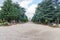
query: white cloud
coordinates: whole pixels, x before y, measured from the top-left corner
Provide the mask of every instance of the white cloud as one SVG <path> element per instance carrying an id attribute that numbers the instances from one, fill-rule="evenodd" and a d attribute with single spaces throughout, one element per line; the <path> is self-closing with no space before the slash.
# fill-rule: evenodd
<path id="1" fill-rule="evenodd" d="M 0 4 L 0 8 L 2 5 L 4 4 Z"/>
<path id="2" fill-rule="evenodd" d="M 31 12 L 34 13 L 35 13 L 35 10 L 37 6 L 36 4 L 32 4 L 27 10 L 30 14 Z"/>
<path id="3" fill-rule="evenodd" d="M 29 17 L 27 18 L 32 18 L 35 12 L 37 6 L 38 5 L 34 4 L 32 5 L 28 8 L 26 13 L 25 14 Z"/>
<path id="4" fill-rule="evenodd" d="M 21 2 L 21 0 L 11 0 L 14 2 Z"/>
<path id="5" fill-rule="evenodd" d="M 26 0 L 22 1 L 20 4 L 19 2 L 20 6 L 21 6 L 25 8 L 28 8 L 28 5 L 33 1 L 31 0 Z"/>
<path id="6" fill-rule="evenodd" d="M 20 4 L 19 2 L 20 6 L 21 6 L 25 8 L 26 9 L 26 13 L 25 13 L 28 17 L 30 20 L 32 18 L 35 12 L 35 10 L 37 6 L 37 4 L 33 4 L 29 6 L 30 2 L 31 4 L 33 0 L 26 0 L 22 1 Z"/>

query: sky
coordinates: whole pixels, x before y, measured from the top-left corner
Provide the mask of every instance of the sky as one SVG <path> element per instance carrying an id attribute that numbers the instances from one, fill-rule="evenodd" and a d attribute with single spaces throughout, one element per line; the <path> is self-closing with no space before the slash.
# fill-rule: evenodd
<path id="1" fill-rule="evenodd" d="M 35 12 L 36 8 L 38 4 L 39 3 L 43 0 L 11 0 L 14 2 L 18 2 L 20 6 L 26 9 L 26 13 L 25 13 L 28 17 L 30 20 L 32 18 Z M 2 6 L 4 1 L 5 0 L 0 0 L 0 6 Z"/>

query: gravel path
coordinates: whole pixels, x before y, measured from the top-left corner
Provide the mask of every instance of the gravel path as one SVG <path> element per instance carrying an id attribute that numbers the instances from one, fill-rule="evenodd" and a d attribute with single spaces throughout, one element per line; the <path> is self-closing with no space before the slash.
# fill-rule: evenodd
<path id="1" fill-rule="evenodd" d="M 13 25 L 8 27 L 0 27 L 0 40 L 60 40 L 60 28 L 53 28 L 43 25 L 36 24 L 29 22 L 28 23 L 22 24 Z"/>

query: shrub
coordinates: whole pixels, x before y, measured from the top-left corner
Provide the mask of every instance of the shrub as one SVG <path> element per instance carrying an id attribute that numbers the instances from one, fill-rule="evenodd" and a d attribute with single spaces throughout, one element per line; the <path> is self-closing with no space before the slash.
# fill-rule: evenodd
<path id="1" fill-rule="evenodd" d="M 4 25 L 5 26 L 9 25 L 7 21 L 5 20 L 1 20 L 0 18 L 0 26 Z"/>
<path id="2" fill-rule="evenodd" d="M 3 22 L 0 18 L 0 23 L 2 23 Z"/>
<path id="3" fill-rule="evenodd" d="M 7 26 L 9 25 L 8 22 L 4 22 L 3 24 L 2 22 L 2 25 Z"/>

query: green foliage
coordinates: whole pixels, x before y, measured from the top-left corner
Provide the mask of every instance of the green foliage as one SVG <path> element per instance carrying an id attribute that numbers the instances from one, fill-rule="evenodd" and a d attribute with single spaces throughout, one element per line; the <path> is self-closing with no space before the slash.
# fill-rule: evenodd
<path id="1" fill-rule="evenodd" d="M 2 9 L 0 12 L 0 19 L 2 19 L 3 21 L 3 19 L 7 21 L 7 22 L 11 22 L 13 20 L 18 21 L 16 22 L 23 21 L 24 22 L 28 20 L 26 15 L 25 14 L 25 9 L 21 7 L 20 7 L 18 3 L 12 3 L 12 1 L 11 0 L 7 0 L 3 3 L 5 4 L 1 7 Z M 23 16 L 23 17 L 22 18 L 22 16 Z M 22 19 L 22 20 L 21 21 L 21 19 Z"/>
<path id="2" fill-rule="evenodd" d="M 0 26 L 4 25 L 5 26 L 9 25 L 9 23 L 5 20 L 1 20 L 0 18 Z"/>
<path id="3" fill-rule="evenodd" d="M 8 22 L 4 22 L 4 23 L 1 24 L 5 26 L 9 25 L 9 23 Z"/>
<path id="4" fill-rule="evenodd" d="M 35 22 L 39 23 L 48 24 L 50 22 L 51 23 L 57 21 L 57 18 L 60 19 L 60 6 L 58 0 L 44 0 L 40 3 L 39 3 L 37 8 L 36 9 L 35 15 L 33 16 L 32 21 Z M 55 9 L 55 7 L 56 7 L 56 8 Z"/>

